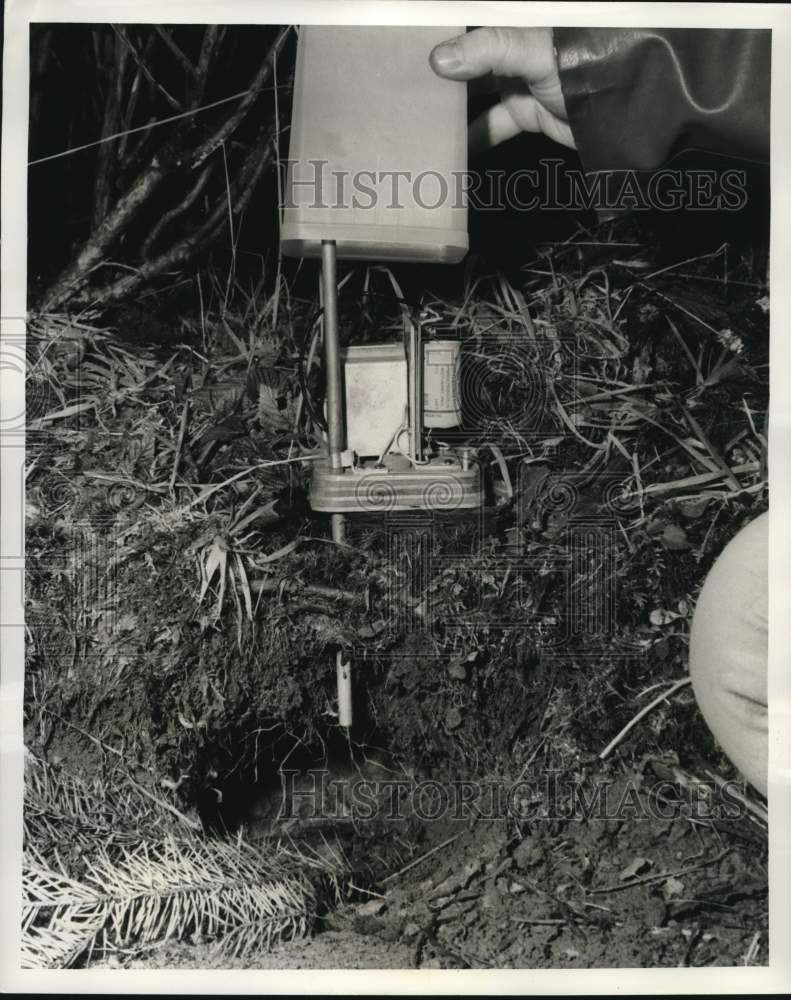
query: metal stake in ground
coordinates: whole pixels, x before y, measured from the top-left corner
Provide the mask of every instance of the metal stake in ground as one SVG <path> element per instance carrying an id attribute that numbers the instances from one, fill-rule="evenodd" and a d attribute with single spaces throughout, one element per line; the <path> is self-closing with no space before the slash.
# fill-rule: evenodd
<path id="1" fill-rule="evenodd" d="M 322 254 L 322 281 L 327 420 L 329 461 L 331 472 L 340 475 L 344 474 L 342 455 L 344 439 L 341 372 L 338 321 L 336 262 L 336 242 L 323 239 L 321 248 Z M 336 653 L 336 667 L 338 702 L 338 721 L 341 726 L 348 728 L 352 723 L 351 664 L 339 649 Z M 332 513 L 331 518 L 332 540 L 341 543 L 345 542 L 345 519 L 342 514 Z"/>

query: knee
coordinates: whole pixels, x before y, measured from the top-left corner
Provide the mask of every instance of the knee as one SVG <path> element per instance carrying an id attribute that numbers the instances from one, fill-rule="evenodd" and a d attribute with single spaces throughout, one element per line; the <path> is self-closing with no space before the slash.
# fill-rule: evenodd
<path id="1" fill-rule="evenodd" d="M 742 530 L 725 549 L 706 579 L 695 610 L 690 639 L 690 673 L 696 697 L 704 718 L 726 754 L 752 784 L 765 793 L 767 777 L 768 542 L 768 514 L 764 514 Z"/>

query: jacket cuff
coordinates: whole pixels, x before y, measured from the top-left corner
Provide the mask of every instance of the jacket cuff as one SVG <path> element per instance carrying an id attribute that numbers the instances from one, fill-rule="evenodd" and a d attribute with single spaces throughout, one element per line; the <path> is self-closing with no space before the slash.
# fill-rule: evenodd
<path id="1" fill-rule="evenodd" d="M 571 128 L 585 172 L 633 170 L 653 171 L 686 147 L 753 159 L 768 160 L 769 133 L 771 31 L 735 29 L 554 28 L 554 39 L 560 80 Z"/>

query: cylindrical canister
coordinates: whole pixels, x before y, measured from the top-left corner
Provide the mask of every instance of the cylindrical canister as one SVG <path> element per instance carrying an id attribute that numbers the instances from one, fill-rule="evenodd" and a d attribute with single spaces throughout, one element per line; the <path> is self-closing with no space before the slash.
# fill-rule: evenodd
<path id="1" fill-rule="evenodd" d="M 423 413 L 423 423 L 426 428 L 452 428 L 460 425 L 462 421 L 461 398 L 461 342 L 457 340 L 442 339 L 426 341 L 423 345 L 424 366 L 423 375 L 424 402 Z"/>
<path id="2" fill-rule="evenodd" d="M 467 160 L 466 84 L 439 78 L 428 65 L 433 46 L 463 32 L 463 27 L 393 26 L 308 26 L 300 27 L 295 74 L 287 172 L 282 201 L 281 249 L 286 256 L 319 257 L 322 240 L 335 240 L 338 258 L 450 263 L 463 259 L 468 247 L 466 174 Z"/>

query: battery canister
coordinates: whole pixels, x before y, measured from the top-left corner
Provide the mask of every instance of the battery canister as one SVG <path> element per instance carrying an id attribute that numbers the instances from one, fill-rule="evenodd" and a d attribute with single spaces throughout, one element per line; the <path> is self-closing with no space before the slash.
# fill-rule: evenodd
<path id="1" fill-rule="evenodd" d="M 424 397 L 423 418 L 425 428 L 452 428 L 460 425 L 462 421 L 460 376 L 461 370 L 461 343 L 457 340 L 431 340 L 423 343 L 424 366 L 423 379 Z"/>

